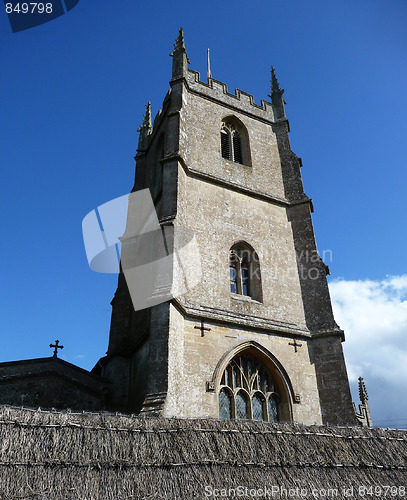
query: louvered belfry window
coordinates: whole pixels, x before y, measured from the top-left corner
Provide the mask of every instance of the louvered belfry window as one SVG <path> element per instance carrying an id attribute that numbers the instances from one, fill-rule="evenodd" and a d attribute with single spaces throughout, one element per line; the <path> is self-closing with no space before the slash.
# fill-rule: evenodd
<path id="1" fill-rule="evenodd" d="M 244 164 L 242 144 L 242 138 L 239 132 L 232 123 L 224 122 L 221 129 L 221 150 L 222 158 L 236 162 L 234 163 Z"/>
<path id="2" fill-rule="evenodd" d="M 231 158 L 230 138 L 229 133 L 226 129 L 222 129 L 221 132 L 221 147 L 222 157 L 226 159 L 230 160 Z"/>
<path id="3" fill-rule="evenodd" d="M 238 133 L 236 132 L 235 132 L 232 137 L 233 143 L 233 156 L 234 162 L 238 163 L 243 164 L 242 154 L 242 150 L 241 139 Z"/>
<path id="4" fill-rule="evenodd" d="M 279 403 L 281 399 L 278 389 L 271 373 L 257 358 L 249 354 L 244 354 L 234 357 L 226 368 L 222 376 L 219 394 L 219 419 L 224 420 L 237 419 L 265 421 L 268 422 L 277 422 L 279 419 Z"/>

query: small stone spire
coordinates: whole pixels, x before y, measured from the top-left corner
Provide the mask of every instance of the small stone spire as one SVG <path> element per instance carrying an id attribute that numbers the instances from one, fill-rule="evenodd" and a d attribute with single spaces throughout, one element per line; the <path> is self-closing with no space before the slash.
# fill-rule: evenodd
<path id="1" fill-rule="evenodd" d="M 362 377 L 360 377 L 358 378 L 359 382 L 359 396 L 361 404 L 366 404 L 368 401 L 368 396 L 365 384 Z"/>
<path id="2" fill-rule="evenodd" d="M 190 62 L 188 58 L 184 38 L 184 34 L 182 26 L 179 31 L 177 39 L 175 43 L 173 52 L 169 55 L 173 57 L 172 74 L 172 80 L 184 77 L 185 76 Z"/>
<path id="3" fill-rule="evenodd" d="M 151 104 L 149 101 L 146 106 L 146 111 L 144 115 L 142 124 L 138 129 L 139 134 L 138 151 L 142 151 L 147 149 L 149 141 L 150 136 L 152 133 L 152 127 L 151 108 Z"/>
<path id="4" fill-rule="evenodd" d="M 186 48 L 184 38 L 184 34 L 182 26 L 179 30 L 178 36 L 176 41 L 174 45 L 174 52 L 178 50 L 182 50 L 186 52 Z"/>
<path id="5" fill-rule="evenodd" d="M 271 92 L 273 95 L 273 92 L 279 92 L 283 93 L 284 91 L 285 90 L 281 90 L 279 86 L 279 83 L 276 76 L 274 67 L 271 67 Z"/>
<path id="6" fill-rule="evenodd" d="M 274 111 L 275 119 L 286 119 L 284 105 L 286 103 L 283 98 L 284 90 L 280 88 L 279 83 L 277 79 L 274 67 L 271 67 L 271 94 L 268 96 L 271 97 Z"/>
<path id="7" fill-rule="evenodd" d="M 356 408 L 354 404 L 355 412 L 356 416 L 361 425 L 367 427 L 372 427 L 373 425 L 370 409 L 368 401 L 368 396 L 365 384 L 362 377 L 359 377 L 359 396 L 361 404 L 359 404 L 359 412 L 360 413 L 356 412 Z"/>

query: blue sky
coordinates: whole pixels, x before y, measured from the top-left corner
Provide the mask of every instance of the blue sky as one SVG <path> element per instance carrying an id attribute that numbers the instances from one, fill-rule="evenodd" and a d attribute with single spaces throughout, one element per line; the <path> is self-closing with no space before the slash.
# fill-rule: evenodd
<path id="1" fill-rule="evenodd" d="M 191 68 L 206 74 L 206 48 L 210 48 L 213 77 L 227 84 L 230 92 L 237 87 L 254 95 L 256 103 L 269 94 L 270 66 L 274 64 L 287 103 L 286 112 L 290 121 L 292 150 L 303 159 L 304 190 L 314 200 L 314 223 L 319 250 L 332 250 L 331 281 L 356 284 L 350 293 L 337 286 L 334 304 L 347 326 L 348 343 L 359 347 L 345 353 L 351 364 L 350 371 L 360 368 L 370 391 L 374 418 L 384 424 L 397 419 L 399 426 L 407 425 L 407 401 L 401 389 L 390 390 L 405 373 L 389 365 L 389 377 L 378 376 L 373 357 L 369 365 L 357 364 L 355 354 L 364 355 L 349 313 L 361 289 L 381 290 L 373 296 L 392 303 L 400 313 L 396 339 L 389 334 L 397 353 L 407 358 L 406 287 L 388 286 L 388 277 L 405 277 L 406 230 L 407 86 L 407 4 L 404 0 L 310 1 L 255 0 L 251 2 L 144 2 L 83 0 L 66 15 L 42 26 L 13 35 L 5 11 L 0 11 L 0 54 L 1 164 L 0 175 L 2 284 L 0 291 L 2 322 L 0 361 L 50 356 L 48 344 L 58 338 L 65 346 L 61 357 L 90 370 L 107 348 L 111 306 L 117 276 L 96 274 L 89 269 L 82 242 L 81 221 L 85 215 L 99 205 L 127 193 L 133 185 L 137 132 L 148 99 L 156 114 L 168 89 L 171 72 L 171 52 L 179 27 L 183 25 Z M 364 346 L 383 344 L 384 329 L 362 339 Z M 402 396 L 402 405 L 389 411 Z M 366 313 L 361 309 L 354 310 L 357 317 Z"/>

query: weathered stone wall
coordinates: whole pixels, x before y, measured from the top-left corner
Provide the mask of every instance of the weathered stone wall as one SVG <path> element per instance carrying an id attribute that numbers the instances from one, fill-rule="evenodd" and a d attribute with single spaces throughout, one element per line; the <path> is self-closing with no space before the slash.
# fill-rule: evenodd
<path id="1" fill-rule="evenodd" d="M 180 153 L 188 167 L 258 193 L 265 193 L 281 199 L 285 198 L 282 174 L 276 136 L 271 125 L 271 112 L 252 104 L 248 96 L 243 94 L 240 99 L 219 92 L 215 81 L 213 90 L 201 83 L 194 83 L 193 73 L 188 72 L 188 83 L 193 89 L 205 93 L 201 96 L 188 92 L 184 92 L 183 107 L 181 113 Z M 222 119 L 233 116 L 240 120 L 247 129 L 250 144 L 251 162 L 252 167 L 235 163 L 222 158 L 220 148 L 220 130 Z M 212 98 L 217 97 L 223 100 L 219 104 L 205 98 L 205 94 Z"/>
<path id="2" fill-rule="evenodd" d="M 51 357 L 4 363 L 0 363 L 0 404 L 21 405 L 33 407 L 80 410 L 104 410 L 104 396 L 109 386 L 108 382 L 60 359 L 56 359 Z"/>
<path id="3" fill-rule="evenodd" d="M 293 340 L 288 336 L 280 336 L 272 335 L 240 326 L 226 325 L 206 320 L 204 326 L 212 329 L 202 337 L 200 330 L 195 328 L 199 323 L 199 319 L 186 318 L 178 309 L 172 306 L 169 345 L 169 379 L 167 400 L 163 414 L 168 417 L 180 417 L 185 418 L 210 417 L 215 418 L 219 417 L 218 400 L 218 387 L 213 391 L 208 391 L 208 382 L 213 380 L 219 360 L 225 355 L 244 342 L 258 343 L 275 356 L 285 368 L 294 391 L 300 398 L 300 404 L 292 401 L 293 421 L 307 424 L 322 423 L 319 396 L 314 365 L 310 361 L 308 342 L 301 340 L 302 344 L 297 353 L 289 344 Z"/>
<path id="4" fill-rule="evenodd" d="M 199 248 L 203 275 L 201 283 L 185 294 L 181 300 L 197 306 L 202 305 L 241 314 L 257 317 L 259 322 L 283 323 L 307 331 L 292 232 L 285 208 L 199 179 L 188 177 L 181 168 L 179 174 L 179 193 L 177 225 L 190 228 L 194 231 Z M 263 299 L 262 303 L 243 296 L 230 293 L 229 274 L 229 250 L 238 241 L 244 241 L 253 247 L 259 257 Z"/>
<path id="5" fill-rule="evenodd" d="M 313 340 L 310 346 L 310 361 L 314 366 L 316 371 L 320 402 L 322 410 L 322 420 L 324 424 L 337 425 L 345 425 L 355 420 L 355 412 L 351 400 L 350 390 L 341 342 L 338 337 L 321 337 Z"/>

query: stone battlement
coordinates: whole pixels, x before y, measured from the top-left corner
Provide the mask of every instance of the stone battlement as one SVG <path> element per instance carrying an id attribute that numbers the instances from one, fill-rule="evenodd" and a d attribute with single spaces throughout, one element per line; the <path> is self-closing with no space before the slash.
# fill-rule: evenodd
<path id="1" fill-rule="evenodd" d="M 252 95 L 239 89 L 235 89 L 235 94 L 228 92 L 227 84 L 211 78 L 208 83 L 201 81 L 199 72 L 189 69 L 186 76 L 188 86 L 190 91 L 197 93 L 211 100 L 219 101 L 225 104 L 242 112 L 249 113 L 265 120 L 275 122 L 272 104 L 262 99 L 260 105 L 256 104 Z"/>

